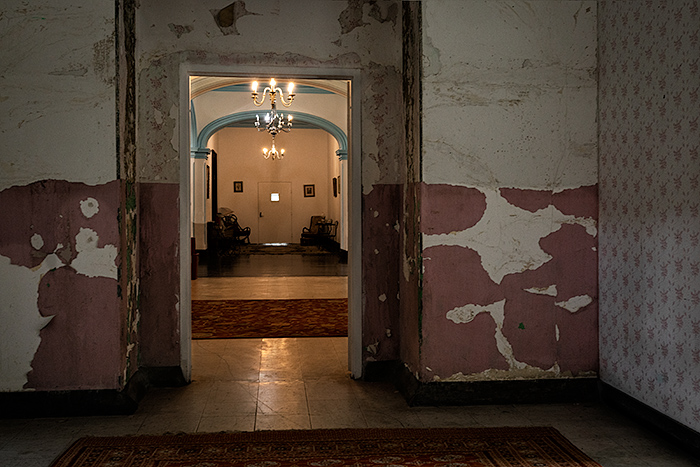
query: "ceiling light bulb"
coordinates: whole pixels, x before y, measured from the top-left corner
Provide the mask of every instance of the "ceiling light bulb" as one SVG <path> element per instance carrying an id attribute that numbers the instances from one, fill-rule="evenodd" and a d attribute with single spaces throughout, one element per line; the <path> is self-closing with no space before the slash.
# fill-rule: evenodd
<path id="1" fill-rule="evenodd" d="M 275 85 L 276 87 L 276 82 L 274 78 L 273 77 L 270 81 L 270 86 L 274 91 Z"/>
<path id="2" fill-rule="evenodd" d="M 258 84 L 258 82 L 257 81 L 253 81 L 252 86 L 252 90 L 253 92 L 257 92 Z"/>
<path id="3" fill-rule="evenodd" d="M 294 85 L 294 83 L 290 82 L 288 86 L 288 93 L 291 94 L 293 93 Z"/>

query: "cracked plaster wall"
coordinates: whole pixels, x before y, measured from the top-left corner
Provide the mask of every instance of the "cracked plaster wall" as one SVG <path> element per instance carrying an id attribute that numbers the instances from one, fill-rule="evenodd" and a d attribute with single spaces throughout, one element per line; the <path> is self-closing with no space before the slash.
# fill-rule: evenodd
<path id="1" fill-rule="evenodd" d="M 133 349 L 127 345 L 120 273 L 121 260 L 119 222 L 123 186 L 117 179 L 115 20 L 115 2 L 100 1 L 77 3 L 58 0 L 51 2 L 5 2 L 0 17 L 0 129 L 4 141 L 0 163 L 0 293 L 4 300 L 0 308 L 0 391 L 95 389 L 120 389 L 128 378 L 127 362 Z"/>
<path id="2" fill-rule="evenodd" d="M 597 303 L 596 2 L 455 1 L 423 2 L 422 162 L 421 223 L 423 250 L 423 297 L 420 364 L 408 367 L 422 381 L 453 381 L 590 376 L 597 372 Z"/>
<path id="3" fill-rule="evenodd" d="M 374 246 L 364 248 L 365 274 L 362 286 L 373 290 L 364 297 L 365 332 L 378 344 L 380 359 L 397 359 L 395 338 L 388 337 L 387 329 L 397 320 L 399 252 L 391 248 L 398 233 L 400 191 L 395 188 L 402 180 L 401 160 L 403 143 L 400 2 L 357 0 L 332 2 L 271 0 L 265 1 L 236 1 L 227 6 L 211 0 L 194 5 L 161 1 L 141 2 L 137 10 L 137 52 L 139 111 L 139 162 L 137 173 L 139 184 L 149 184 L 149 192 L 162 191 L 162 201 L 175 207 L 178 202 L 174 188 L 180 182 L 178 146 L 179 110 L 179 66 L 183 63 L 229 67 L 234 72 L 242 66 L 252 68 L 259 66 L 359 69 L 361 76 L 362 148 L 354 154 L 362 158 L 362 192 L 365 200 L 381 199 L 389 203 L 378 210 L 380 225 L 364 229 L 363 237 L 372 241 Z M 175 314 L 169 295 L 180 286 L 173 280 L 157 276 L 156 271 L 144 270 L 142 276 L 148 276 L 158 284 L 141 284 L 150 313 L 163 317 Z M 142 236 L 142 263 L 149 264 L 149 255 L 165 258 L 157 237 Z M 176 271 L 179 266 L 177 253 L 170 257 L 170 267 Z M 375 219 L 373 211 L 364 210 L 363 219 Z M 382 283 L 387 285 L 374 293 L 375 286 Z M 387 265 L 386 270 L 374 266 L 380 262 Z M 268 36 L 260 31 L 274 31 L 274 35 Z M 376 358 L 366 351 L 365 358 Z"/>
<path id="4" fill-rule="evenodd" d="M 100 184 L 116 179 L 115 142 L 115 121 L 114 2 L 102 1 L 76 3 L 65 1 L 34 1 L 30 3 L 11 0 L 4 3 L 0 18 L 0 132 L 3 136 L 3 154 L 0 158 L 0 189 L 50 179 Z"/>

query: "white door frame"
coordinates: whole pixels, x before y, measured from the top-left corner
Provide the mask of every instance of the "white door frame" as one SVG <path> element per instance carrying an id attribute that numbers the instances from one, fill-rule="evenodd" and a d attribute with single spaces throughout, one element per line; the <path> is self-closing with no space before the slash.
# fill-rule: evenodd
<path id="1" fill-rule="evenodd" d="M 361 86 L 359 69 L 328 68 L 224 66 L 183 63 L 180 67 L 179 130 L 180 170 L 180 197 L 179 201 L 180 255 L 180 362 L 183 373 L 187 381 L 191 380 L 191 259 L 189 254 L 191 229 L 190 192 L 190 76 L 224 76 L 256 78 L 265 75 L 296 79 L 350 80 L 348 135 L 348 163 L 350 167 L 348 181 L 349 228 L 348 243 L 348 366 L 353 378 L 360 378 L 362 374 L 362 325 L 363 319 L 362 296 L 362 237 L 361 128 Z"/>

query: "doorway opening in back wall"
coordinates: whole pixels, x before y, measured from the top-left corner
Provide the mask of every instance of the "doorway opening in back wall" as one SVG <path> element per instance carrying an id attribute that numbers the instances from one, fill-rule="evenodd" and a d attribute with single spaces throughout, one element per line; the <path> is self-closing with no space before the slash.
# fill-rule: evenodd
<path id="1" fill-rule="evenodd" d="M 320 337 L 325 336 L 348 337 L 347 348 L 338 360 L 356 376 L 360 376 L 360 317 L 359 291 L 349 284 L 359 284 L 359 261 L 353 259 L 354 248 L 359 248 L 359 239 L 353 240 L 353 229 L 359 230 L 359 205 L 353 198 L 359 199 L 360 188 L 359 167 L 354 169 L 351 148 L 353 120 L 351 101 L 353 76 L 323 79 L 296 76 L 288 78 L 280 72 L 254 76 L 189 74 L 190 168 L 189 172 L 192 257 L 192 307 L 191 336 L 195 339 Z M 294 82 L 294 100 L 287 109 L 278 104 L 277 111 L 292 120 L 291 131 L 274 134 L 256 129 L 256 122 L 264 122 L 271 109 L 268 96 L 261 107 L 255 106 L 251 97 L 253 80 L 266 84 L 274 74 L 282 91 L 290 81 Z M 278 152 L 284 149 L 283 157 L 268 157 L 273 143 Z"/>

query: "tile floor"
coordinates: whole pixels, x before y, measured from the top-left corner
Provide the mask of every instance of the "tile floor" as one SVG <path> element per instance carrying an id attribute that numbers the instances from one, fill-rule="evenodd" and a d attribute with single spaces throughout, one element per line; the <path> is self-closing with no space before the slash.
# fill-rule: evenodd
<path id="1" fill-rule="evenodd" d="M 347 338 L 292 338 L 274 339 L 197 340 L 192 343 L 193 381 L 187 387 L 151 389 L 136 413 L 129 416 L 0 420 L 0 467 L 45 467 L 77 438 L 88 435 L 157 434 L 179 432 L 214 432 L 228 430 L 265 430 L 358 427 L 452 427 L 552 425 L 604 467 L 661 467 L 700 466 L 700 462 L 608 407 L 598 404 L 507 405 L 462 407 L 409 407 L 390 384 L 354 381 L 346 374 Z M 211 283 L 198 279 L 193 286 L 193 295 L 212 292 Z M 229 282 L 217 285 L 228 299 L 240 285 Z M 327 285 L 336 294 L 342 292 L 346 278 L 336 278 L 336 285 Z M 275 287 L 274 280 L 268 279 L 268 287 Z M 256 288 L 265 289 L 265 280 Z"/>

